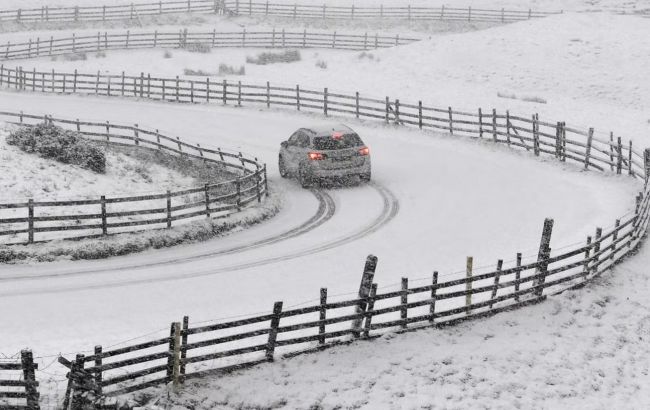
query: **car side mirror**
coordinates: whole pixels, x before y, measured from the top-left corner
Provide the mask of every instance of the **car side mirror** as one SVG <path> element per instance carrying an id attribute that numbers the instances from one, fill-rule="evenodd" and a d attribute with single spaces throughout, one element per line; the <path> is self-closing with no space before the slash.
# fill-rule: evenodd
<path id="1" fill-rule="evenodd" d="M 282 143 L 281 141 L 281 146 L 282 148 L 286 148 L 288 147 L 288 143 L 287 141 L 283 141 Z"/>

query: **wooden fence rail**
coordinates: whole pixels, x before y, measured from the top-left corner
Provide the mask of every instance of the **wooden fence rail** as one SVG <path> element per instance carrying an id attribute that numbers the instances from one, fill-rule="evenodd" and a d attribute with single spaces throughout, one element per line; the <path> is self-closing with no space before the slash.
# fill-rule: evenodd
<path id="1" fill-rule="evenodd" d="M 129 30 L 122 32 L 99 32 L 95 35 L 72 33 L 70 37 L 58 38 L 53 37 L 32 39 L 15 43 L 9 42 L 0 49 L 0 58 L 4 60 L 29 58 L 123 49 L 170 48 L 192 49 L 198 46 L 214 48 L 236 48 L 246 47 L 269 48 L 329 48 L 349 50 L 365 50 L 391 47 L 413 43 L 420 39 L 398 35 L 390 36 L 376 34 L 349 34 L 333 32 L 291 31 L 292 30 L 249 31 L 245 29 L 235 32 L 202 31 L 194 32 L 183 29 L 176 32 L 153 31 L 141 32 L 133 32 Z"/>
<path id="2" fill-rule="evenodd" d="M 12 203 L 0 203 L 0 241 L 7 244 L 37 242 L 37 234 L 45 240 L 53 238 L 41 234 L 57 232 L 56 238 L 94 237 L 151 228 L 171 228 L 175 221 L 205 217 L 221 217 L 241 210 L 250 204 L 261 202 L 262 198 L 268 195 L 265 165 L 240 153 L 236 153 L 194 145 L 158 132 L 138 127 L 117 124 L 88 122 L 21 113 L 0 112 L 0 119 L 21 126 L 30 126 L 44 121 L 78 132 L 88 139 L 106 144 L 117 145 L 131 149 L 154 150 L 177 156 L 197 167 L 209 166 L 216 167 L 232 177 L 195 187 L 162 193 L 129 196 L 117 196 L 72 200 L 25 201 Z"/>
<path id="3" fill-rule="evenodd" d="M 35 376 L 35 371 L 39 366 L 34 363 L 32 352 L 28 350 L 22 350 L 20 361 L 12 362 L 8 362 L 0 361 L 0 410 L 18 410 L 23 409 L 36 410 L 40 409 L 38 388 L 39 384 Z"/>
<path id="4" fill-rule="evenodd" d="M 503 23 L 545 17 L 560 12 L 544 12 L 531 10 L 518 10 L 444 7 L 427 7 L 407 5 L 393 6 L 371 6 L 361 7 L 354 5 L 344 6 L 320 5 L 263 1 L 239 0 L 165 0 L 163 1 L 137 2 L 118 5 L 55 7 L 43 6 L 39 8 L 24 8 L 8 10 L 0 10 L 0 22 L 31 23 L 51 23 L 123 20 L 136 20 L 146 16 L 154 16 L 166 14 L 191 13 L 241 15 L 258 15 L 294 18 L 354 19 L 393 19 L 416 20 L 450 20 L 499 22 Z"/>

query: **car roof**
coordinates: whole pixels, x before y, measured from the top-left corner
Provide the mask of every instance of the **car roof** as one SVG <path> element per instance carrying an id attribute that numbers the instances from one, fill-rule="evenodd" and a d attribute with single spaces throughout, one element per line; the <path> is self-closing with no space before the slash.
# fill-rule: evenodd
<path id="1" fill-rule="evenodd" d="M 336 124 L 325 124 L 313 125 L 308 127 L 304 127 L 303 129 L 309 131 L 313 134 L 315 134 L 311 136 L 331 136 L 332 132 L 350 133 L 354 133 L 353 129 L 343 124 L 340 123 Z"/>

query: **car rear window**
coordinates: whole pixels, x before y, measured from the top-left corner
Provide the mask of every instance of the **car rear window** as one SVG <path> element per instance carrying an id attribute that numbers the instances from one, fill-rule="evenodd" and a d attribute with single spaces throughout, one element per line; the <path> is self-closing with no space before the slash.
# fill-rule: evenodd
<path id="1" fill-rule="evenodd" d="M 326 137 L 315 137 L 313 141 L 314 143 L 314 148 L 318 150 L 335 150 L 355 147 L 363 145 L 361 138 L 356 134 L 343 134 L 340 138 Z"/>

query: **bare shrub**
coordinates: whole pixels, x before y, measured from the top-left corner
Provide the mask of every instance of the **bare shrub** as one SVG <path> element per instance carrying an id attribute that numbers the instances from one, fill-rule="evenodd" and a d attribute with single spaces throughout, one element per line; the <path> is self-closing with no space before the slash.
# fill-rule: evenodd
<path id="1" fill-rule="evenodd" d="M 259 65 L 264 65 L 278 63 L 289 63 L 301 60 L 301 56 L 299 50 L 288 50 L 279 53 L 265 52 L 261 53 L 254 57 L 247 56 L 246 61 L 248 63 Z"/>
<path id="2" fill-rule="evenodd" d="M 202 53 L 206 54 L 211 52 L 211 47 L 209 44 L 203 43 L 195 42 L 193 43 L 188 43 L 183 47 L 186 51 L 198 53 Z"/>
<path id="3" fill-rule="evenodd" d="M 318 60 L 315 65 L 320 68 L 323 69 L 327 69 L 327 63 L 323 60 Z"/>

